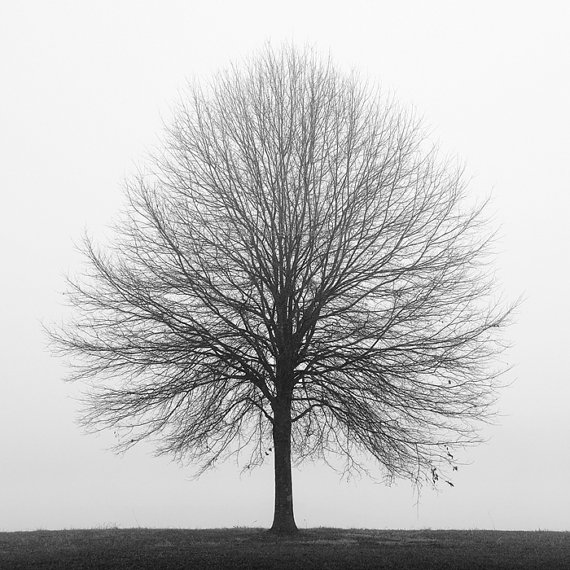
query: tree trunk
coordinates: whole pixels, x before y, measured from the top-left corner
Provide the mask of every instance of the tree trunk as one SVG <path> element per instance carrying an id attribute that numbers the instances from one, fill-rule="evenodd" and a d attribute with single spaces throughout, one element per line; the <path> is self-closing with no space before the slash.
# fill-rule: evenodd
<path id="1" fill-rule="evenodd" d="M 274 451 L 275 491 L 274 518 L 270 531 L 279 534 L 293 534 L 298 530 L 294 520 L 292 490 L 291 453 L 291 418 L 290 401 L 280 402 L 275 406 L 273 431 Z"/>

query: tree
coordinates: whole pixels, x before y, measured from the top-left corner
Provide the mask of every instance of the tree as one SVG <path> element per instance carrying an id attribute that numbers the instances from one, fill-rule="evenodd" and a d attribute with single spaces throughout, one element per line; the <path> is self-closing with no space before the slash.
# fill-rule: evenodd
<path id="1" fill-rule="evenodd" d="M 291 462 L 342 454 L 348 470 L 362 468 L 363 452 L 378 461 L 387 476 L 434 479 L 449 464 L 453 448 L 477 441 L 476 422 L 488 415 L 498 374 L 492 362 L 501 347 L 498 335 L 508 315 L 491 297 L 492 283 L 487 271 L 490 239 L 481 206 L 469 206 L 461 171 L 441 161 L 422 136 L 419 122 L 352 76 L 346 76 L 308 52 L 266 50 L 256 59 L 218 75 L 208 89 L 193 87 L 178 108 L 165 137 L 165 148 L 147 170 L 126 184 L 127 208 L 112 245 L 102 249 L 85 239 L 89 272 L 70 282 L 70 297 L 76 308 L 75 320 L 52 334 L 59 349 L 74 356 L 72 378 L 88 381 L 91 387 L 83 421 L 88 427 L 122 429 L 121 447 L 127 448 L 150 435 L 157 440 L 158 452 L 199 462 L 204 470 L 231 453 L 249 452 L 248 467 L 262 463 L 269 451 L 274 454 L 275 506 L 272 530 L 281 534 L 296 530 L 293 511 Z"/>

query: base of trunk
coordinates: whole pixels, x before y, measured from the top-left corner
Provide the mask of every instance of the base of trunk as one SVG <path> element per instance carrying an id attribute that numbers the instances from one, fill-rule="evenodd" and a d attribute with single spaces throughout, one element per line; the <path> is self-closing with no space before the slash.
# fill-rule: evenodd
<path id="1" fill-rule="evenodd" d="M 275 521 L 272 526 L 268 531 L 269 533 L 283 536 L 284 535 L 293 535 L 298 533 L 299 531 L 294 521 L 291 522 L 279 523 L 276 524 Z"/>

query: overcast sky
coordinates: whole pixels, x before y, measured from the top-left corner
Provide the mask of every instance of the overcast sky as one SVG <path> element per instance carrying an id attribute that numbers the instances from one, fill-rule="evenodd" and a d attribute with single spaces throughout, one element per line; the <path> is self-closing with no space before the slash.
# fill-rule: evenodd
<path id="1" fill-rule="evenodd" d="M 63 383 L 64 364 L 49 355 L 40 322 L 59 322 L 68 314 L 62 303 L 63 273 L 76 270 L 81 259 L 74 247 L 85 229 L 102 236 L 122 202 L 121 182 L 155 145 L 177 95 L 189 78 L 200 78 L 261 48 L 269 39 L 276 47 L 283 41 L 312 45 L 347 70 L 353 68 L 395 93 L 403 105 L 414 105 L 445 152 L 465 160 L 475 196 L 492 192 L 494 217 L 502 225 L 496 276 L 507 299 L 526 297 L 508 334 L 514 347 L 504 356 L 513 367 L 512 385 L 501 393 L 496 424 L 483 429 L 488 443 L 463 452 L 453 488 L 423 489 L 420 499 L 407 481 L 388 487 L 361 478 L 345 482 L 324 466 L 309 464 L 293 472 L 297 525 L 385 528 L 473 528 L 570 530 L 570 404 L 569 343 L 570 71 L 570 4 L 565 1 L 324 1 L 76 1 L 3 2 L 0 8 L 0 193 L 0 531 L 111 526 L 179 527 L 270 526 L 273 506 L 272 465 L 243 476 L 233 462 L 192 481 L 189 470 L 152 454 L 152 446 L 142 446 L 121 457 L 109 452 L 114 435 L 85 436 L 77 425 L 79 387 Z"/>

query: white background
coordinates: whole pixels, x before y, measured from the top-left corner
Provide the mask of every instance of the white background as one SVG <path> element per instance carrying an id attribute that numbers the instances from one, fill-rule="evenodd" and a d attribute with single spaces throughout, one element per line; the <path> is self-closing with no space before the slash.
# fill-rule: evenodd
<path id="1" fill-rule="evenodd" d="M 526 297 L 508 334 L 513 346 L 505 358 L 513 366 L 512 385 L 501 394 L 498 421 L 483 431 L 488 443 L 463 452 L 454 488 L 424 489 L 419 502 L 409 482 L 387 487 L 365 479 L 340 482 L 337 474 L 320 465 L 308 465 L 294 472 L 296 518 L 299 525 L 386 528 L 425 528 L 570 529 L 570 387 L 568 374 L 570 151 L 570 10 L 566 1 L 310 1 L 53 1 L 3 2 L 0 8 L 0 530 L 121 526 L 174 527 L 269 526 L 272 514 L 272 465 L 243 476 L 232 462 L 193 481 L 189 469 L 153 456 L 150 444 L 119 457 L 108 451 L 113 433 L 85 437 L 76 424 L 78 386 L 63 383 L 64 365 L 49 355 L 40 322 L 60 322 L 67 314 L 62 302 L 63 274 L 77 268 L 81 260 L 74 246 L 85 229 L 101 237 L 121 204 L 121 182 L 157 141 L 171 105 L 189 78 L 200 78 L 271 43 L 291 41 L 329 53 L 342 69 L 355 69 L 395 93 L 404 105 L 414 105 L 445 152 L 465 159 L 475 195 L 493 192 L 495 220 L 502 225 L 496 276 L 507 298 Z"/>

